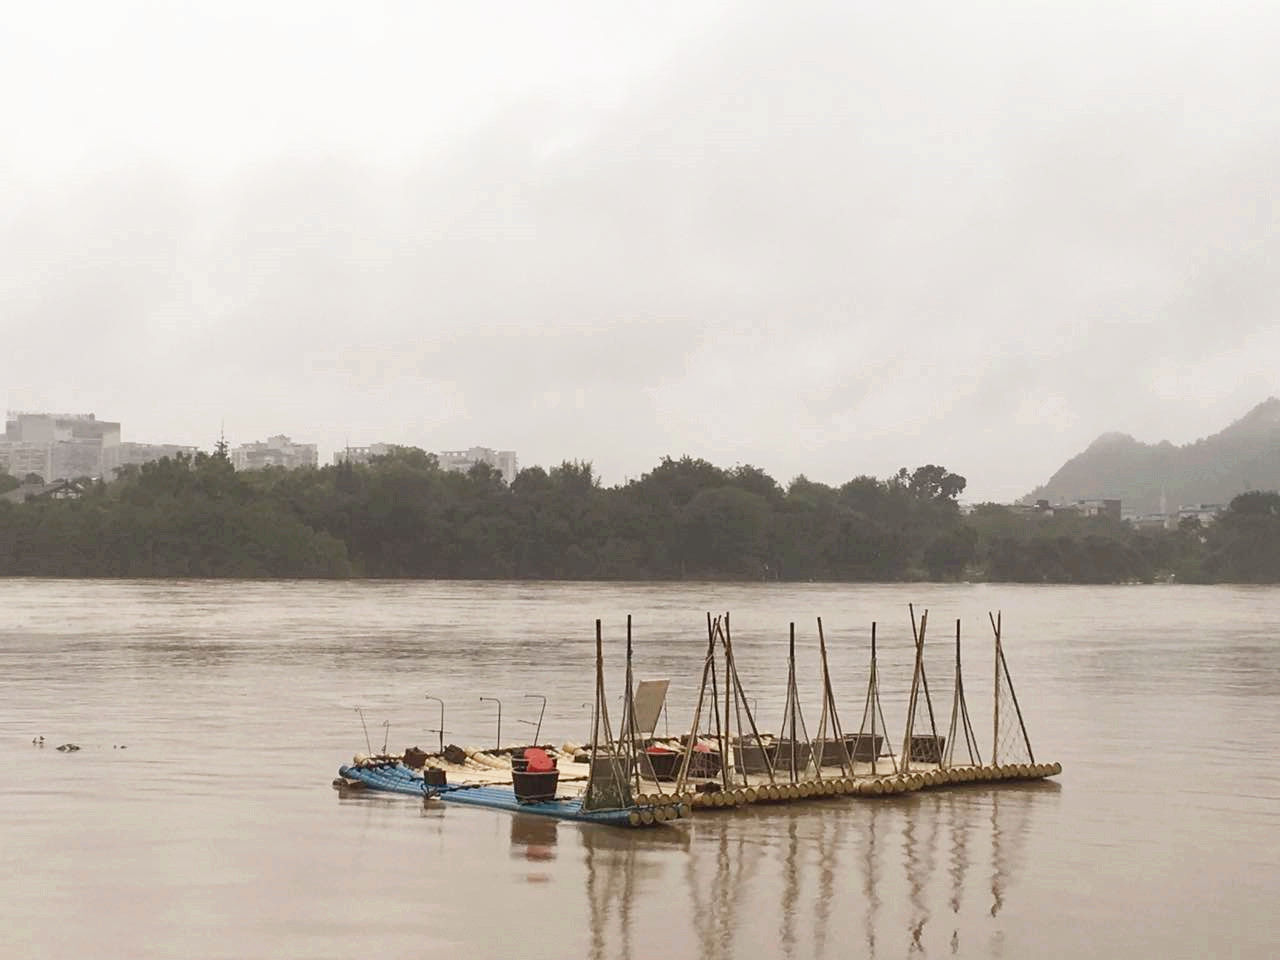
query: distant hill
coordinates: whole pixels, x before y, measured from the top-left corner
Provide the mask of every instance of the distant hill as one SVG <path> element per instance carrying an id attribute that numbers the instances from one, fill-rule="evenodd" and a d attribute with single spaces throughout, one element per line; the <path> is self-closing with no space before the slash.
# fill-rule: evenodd
<path id="1" fill-rule="evenodd" d="M 1023 501 L 1046 499 L 1055 502 L 1095 498 L 1121 498 L 1124 511 L 1159 512 L 1162 489 L 1170 512 L 1181 505 L 1203 503 L 1226 503 L 1236 495 L 1250 489 L 1280 490 L 1280 401 L 1272 396 L 1217 434 L 1180 447 L 1166 441 L 1155 445 L 1142 443 L 1123 433 L 1104 433 L 1084 451 L 1065 463 L 1046 484 L 1032 491 Z"/>

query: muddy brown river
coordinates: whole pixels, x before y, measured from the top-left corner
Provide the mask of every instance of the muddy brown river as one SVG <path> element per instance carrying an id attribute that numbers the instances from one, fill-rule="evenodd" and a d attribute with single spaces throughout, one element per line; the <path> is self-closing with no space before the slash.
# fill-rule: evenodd
<path id="1" fill-rule="evenodd" d="M 1280 590 L 1263 588 L 830 585 L 183 582 L 0 580 L 0 957 L 43 958 L 637 958 L 1061 957 L 1270 958 L 1280 954 Z M 890 731 L 902 731 L 913 659 L 907 603 L 930 611 L 929 680 L 940 712 L 950 715 L 954 620 L 963 622 L 965 693 L 984 750 L 991 739 L 992 644 L 987 611 L 1003 610 L 1005 652 L 1038 760 L 1062 762 L 1064 774 L 1049 783 L 963 787 L 881 798 L 836 798 L 697 815 L 684 826 L 634 832 L 449 805 L 432 809 L 408 797 L 342 795 L 330 785 L 339 763 L 372 747 L 438 746 L 439 697 L 445 701 L 445 742 L 488 747 L 497 737 L 495 697 L 503 701 L 502 740 L 529 742 L 544 695 L 543 742 L 583 741 L 590 718 L 594 618 L 603 619 L 611 697 L 621 700 L 625 615 L 634 615 L 637 678 L 671 678 L 665 725 L 687 729 L 700 677 L 707 611 L 731 611 L 738 672 L 765 726 L 777 730 L 785 700 L 787 623 L 796 621 L 802 706 L 812 723 L 820 708 L 815 616 L 823 617 L 843 723 L 855 727 L 862 709 L 871 620 L 878 621 L 882 694 Z"/>

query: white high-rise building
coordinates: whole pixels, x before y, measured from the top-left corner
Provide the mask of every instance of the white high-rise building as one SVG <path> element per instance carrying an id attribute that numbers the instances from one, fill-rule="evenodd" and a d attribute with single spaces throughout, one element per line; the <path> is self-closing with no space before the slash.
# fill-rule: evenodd
<path id="1" fill-rule="evenodd" d="M 83 477 L 110 478 L 119 462 L 120 426 L 118 422 L 100 421 L 92 414 L 71 414 L 10 412 L 6 420 L 4 437 L 0 441 L 0 464 L 10 473 L 18 476 L 36 472 L 46 481 Z"/>

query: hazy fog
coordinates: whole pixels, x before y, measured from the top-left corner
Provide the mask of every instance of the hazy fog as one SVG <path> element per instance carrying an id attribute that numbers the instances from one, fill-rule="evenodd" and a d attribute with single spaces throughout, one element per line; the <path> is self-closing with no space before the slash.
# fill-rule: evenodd
<path id="1" fill-rule="evenodd" d="M 125 439 L 211 444 L 222 421 L 233 444 L 284 432 L 330 451 L 347 442 L 516 448 L 524 465 L 590 458 L 609 484 L 640 473 L 666 454 L 758 464 L 784 483 L 799 472 L 828 483 L 938 461 L 970 478 L 966 499 L 1009 498 L 1028 491 L 1103 430 L 1183 443 L 1214 431 L 1279 388 L 1276 262 L 1280 158 L 1280 9 L 1247 3 L 677 4 L 228 3 L 0 3 L 0 399 L 7 407 L 88 411 L 123 422 Z"/>

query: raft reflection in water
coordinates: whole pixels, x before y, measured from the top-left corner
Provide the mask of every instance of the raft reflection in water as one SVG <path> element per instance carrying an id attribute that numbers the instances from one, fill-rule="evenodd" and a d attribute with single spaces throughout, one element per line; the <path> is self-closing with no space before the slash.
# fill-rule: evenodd
<path id="1" fill-rule="evenodd" d="M 553 818 L 517 813 L 511 815 L 511 855 L 513 859 L 523 859 L 533 862 L 547 862 L 555 859 L 559 822 Z"/>
<path id="2" fill-rule="evenodd" d="M 1001 956 L 1005 942 L 1005 910 L 1014 902 L 1024 863 L 1024 847 L 1038 809 L 1052 816 L 1061 788 L 1053 782 L 1036 782 L 997 789 L 980 788 L 856 803 L 828 801 L 801 807 L 755 807 L 694 819 L 690 836 L 677 845 L 654 844 L 652 834 L 578 828 L 585 856 L 590 952 L 592 960 L 630 960 L 659 954 L 725 960 L 742 956 L 845 957 L 851 944 L 862 942 L 865 956 Z"/>

